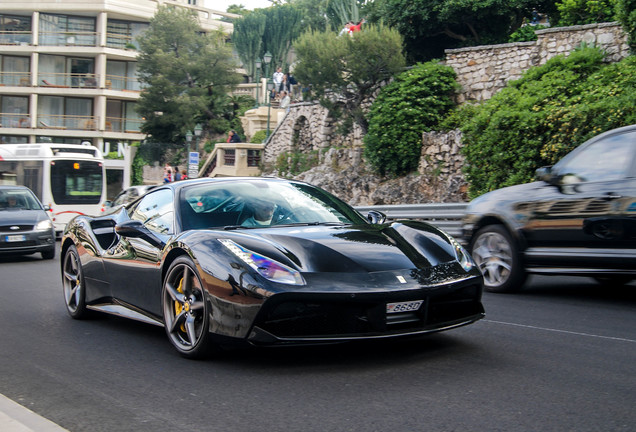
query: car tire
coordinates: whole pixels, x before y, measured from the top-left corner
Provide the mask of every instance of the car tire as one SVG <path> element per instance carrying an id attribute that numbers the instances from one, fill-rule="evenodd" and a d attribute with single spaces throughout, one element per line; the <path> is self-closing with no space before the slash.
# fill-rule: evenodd
<path id="1" fill-rule="evenodd" d="M 62 271 L 64 299 L 67 311 L 72 318 L 77 319 L 82 319 L 87 318 L 90 314 L 86 307 L 85 299 L 86 289 L 79 253 L 74 245 L 69 247 L 64 255 Z"/>
<path id="2" fill-rule="evenodd" d="M 46 260 L 54 259 L 56 254 L 56 252 L 55 247 L 54 247 L 50 249 L 42 252 L 41 253 L 43 259 Z"/>
<path id="3" fill-rule="evenodd" d="M 482 273 L 484 277 L 484 287 L 485 291 L 501 293 L 518 291 L 522 287 L 527 275 L 522 265 L 517 246 L 510 234 L 503 225 L 489 225 L 480 229 L 473 238 L 470 246 L 471 254 Z"/>
<path id="4" fill-rule="evenodd" d="M 192 260 L 186 256 L 181 256 L 172 263 L 167 271 L 162 290 L 162 306 L 165 330 L 170 341 L 182 357 L 193 359 L 199 359 L 207 357 L 212 349 L 209 328 L 209 307 L 206 300 L 201 279 Z"/>

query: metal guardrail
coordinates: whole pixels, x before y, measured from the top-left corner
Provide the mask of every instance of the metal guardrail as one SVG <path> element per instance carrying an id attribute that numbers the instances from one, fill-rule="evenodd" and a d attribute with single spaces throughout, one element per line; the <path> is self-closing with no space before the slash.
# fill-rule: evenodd
<path id="1" fill-rule="evenodd" d="M 383 205 L 369 206 L 356 206 L 355 209 L 364 214 L 372 210 L 379 211 L 385 214 L 389 220 L 404 219 L 413 219 L 425 221 L 445 231 L 454 237 L 461 237 L 461 221 L 466 211 L 468 203 L 432 203 L 430 204 Z"/>

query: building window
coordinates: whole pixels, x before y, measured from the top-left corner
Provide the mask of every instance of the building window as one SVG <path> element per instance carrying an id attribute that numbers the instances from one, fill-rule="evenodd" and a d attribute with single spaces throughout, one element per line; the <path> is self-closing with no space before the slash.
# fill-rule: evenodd
<path id="1" fill-rule="evenodd" d="M 248 150 L 247 159 L 247 163 L 248 167 L 258 167 L 260 162 L 260 150 Z"/>
<path id="2" fill-rule="evenodd" d="M 21 144 L 28 143 L 28 137 L 24 136 L 1 135 L 0 136 L 0 143 L 3 144 Z"/>
<path id="3" fill-rule="evenodd" d="M 40 26 L 39 37 L 40 45 L 55 46 L 96 46 L 95 18 L 73 16 L 46 14 L 42 13 L 40 16 Z"/>
<path id="4" fill-rule="evenodd" d="M 0 97 L 0 125 L 3 127 L 22 128 L 26 128 L 30 127 L 29 111 L 28 107 L 29 103 L 28 97 L 24 96 L 10 96 L 4 95 Z"/>
<path id="5" fill-rule="evenodd" d="M 136 111 L 136 103 L 134 102 L 115 100 L 111 99 L 107 100 L 106 113 L 106 130 L 109 131 L 134 133 L 138 133 L 140 131 L 143 120 Z"/>
<path id="6" fill-rule="evenodd" d="M 0 14 L 0 45 L 22 45 L 31 44 L 32 40 L 31 29 L 31 17 Z"/>
<path id="7" fill-rule="evenodd" d="M 88 130 L 93 130 L 96 128 L 95 117 L 91 115 L 93 108 L 93 100 L 86 98 L 78 98 L 55 96 L 40 96 L 38 104 L 38 127 L 42 128 L 61 129 Z"/>
<path id="8" fill-rule="evenodd" d="M 132 62 L 107 60 L 106 73 L 106 88 L 118 90 L 125 90 L 140 91 L 141 89 L 140 84 L 137 78 L 137 62 Z"/>
<path id="9" fill-rule="evenodd" d="M 39 61 L 38 82 L 40 86 L 69 87 L 74 87 L 97 88 L 97 77 L 94 73 L 94 59 L 90 58 L 75 58 L 60 56 L 42 54 Z"/>
<path id="10" fill-rule="evenodd" d="M 107 41 L 106 45 L 109 47 L 123 49 L 137 49 L 138 47 L 137 39 L 148 27 L 148 23 L 143 23 L 109 19 L 107 25 Z"/>
<path id="11" fill-rule="evenodd" d="M 29 86 L 30 82 L 30 61 L 29 57 L 25 57 L 0 55 L 0 84 L 12 86 Z"/>

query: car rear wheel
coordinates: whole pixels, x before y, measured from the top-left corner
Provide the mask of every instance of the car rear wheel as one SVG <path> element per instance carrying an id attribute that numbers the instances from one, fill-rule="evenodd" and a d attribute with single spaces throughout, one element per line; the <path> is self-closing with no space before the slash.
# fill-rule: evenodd
<path id="1" fill-rule="evenodd" d="M 67 250 L 64 256 L 63 263 L 63 290 L 66 308 L 70 316 L 76 319 L 85 318 L 90 314 L 86 307 L 85 298 L 85 285 L 82 268 L 77 249 L 73 244 Z"/>
<path id="2" fill-rule="evenodd" d="M 477 232 L 471 244 L 471 255 L 480 269 L 484 277 L 484 288 L 491 292 L 511 292 L 521 289 L 527 275 L 521 265 L 517 247 L 507 230 L 502 225 L 488 225 Z"/>
<path id="3" fill-rule="evenodd" d="M 186 256 L 178 257 L 171 265 L 164 282 L 162 298 L 165 329 L 169 340 L 182 356 L 188 358 L 204 358 L 210 353 L 209 317 L 209 308 L 206 302 L 200 278 L 191 259 Z"/>

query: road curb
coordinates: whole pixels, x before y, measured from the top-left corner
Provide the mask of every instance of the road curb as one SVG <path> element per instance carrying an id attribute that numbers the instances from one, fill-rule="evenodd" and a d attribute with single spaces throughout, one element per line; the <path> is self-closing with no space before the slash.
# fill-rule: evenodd
<path id="1" fill-rule="evenodd" d="M 0 393 L 0 429 L 4 432 L 68 432 L 67 430 L 13 401 Z"/>

